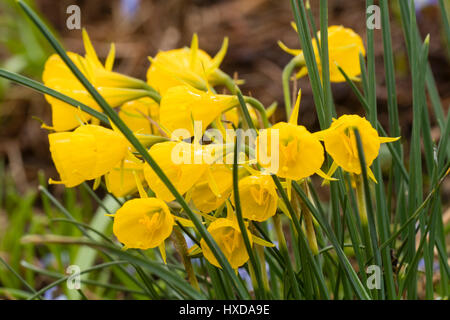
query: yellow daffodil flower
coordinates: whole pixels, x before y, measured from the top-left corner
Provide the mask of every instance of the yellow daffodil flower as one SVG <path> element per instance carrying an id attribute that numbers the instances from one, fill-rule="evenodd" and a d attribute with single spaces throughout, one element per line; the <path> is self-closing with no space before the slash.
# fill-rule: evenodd
<path id="1" fill-rule="evenodd" d="M 143 134 L 158 134 L 158 129 L 155 124 L 152 124 L 152 120 L 155 123 L 159 121 L 159 105 L 150 98 L 146 97 L 131 101 L 124 104 L 120 107 L 119 116 L 132 131 L 136 133 Z"/>
<path id="2" fill-rule="evenodd" d="M 174 223 L 174 219 L 165 202 L 156 198 L 140 198 L 130 200 L 124 203 L 122 207 L 118 210 L 114 216 L 113 231 L 118 240 L 125 245 L 126 248 L 146 249 L 158 247 L 171 235 Z"/>
<path id="3" fill-rule="evenodd" d="M 160 107 L 160 122 L 163 127 L 171 132 L 177 129 L 187 129 L 191 135 L 194 135 L 194 125 L 193 121 L 202 121 L 202 132 L 204 132 L 209 125 L 225 111 L 237 104 L 237 98 L 234 96 L 214 94 L 210 91 L 206 92 L 184 85 L 170 88 L 162 97 Z"/>
<path id="4" fill-rule="evenodd" d="M 221 164 L 216 164 L 208 168 L 203 175 L 190 191 L 190 196 L 197 209 L 204 213 L 208 213 L 216 209 L 225 202 L 225 201 L 230 195 L 232 187 L 232 170 L 225 165 Z"/>
<path id="5" fill-rule="evenodd" d="M 290 180 L 299 180 L 310 176 L 316 173 L 324 177 L 325 175 L 320 169 L 324 161 L 324 149 L 318 138 L 311 133 L 303 126 L 297 125 L 297 121 L 301 95 L 299 94 L 295 107 L 288 123 L 284 122 L 280 122 L 267 130 L 267 139 L 263 139 L 260 134 L 256 140 L 257 149 L 262 148 L 262 154 L 266 154 L 271 160 L 278 158 L 274 155 L 278 154 L 279 163 L 277 170 L 273 171 L 271 164 L 263 163 L 260 159 L 260 152 L 258 152 L 258 160 L 262 167 L 267 169 L 271 173 Z M 271 141 L 274 130 L 277 130 L 279 141 L 279 148 L 276 150 L 272 150 L 272 145 Z"/>
<path id="6" fill-rule="evenodd" d="M 84 125 L 79 127 L 72 132 L 63 132 L 53 133 L 48 135 L 51 155 L 56 168 L 61 178 L 60 182 L 51 181 L 51 182 L 64 184 L 68 187 L 76 186 L 84 181 L 98 178 L 115 168 L 126 155 L 128 147 L 128 143 L 125 137 L 121 134 L 115 131 L 100 126 L 92 125 Z"/>
<path id="7" fill-rule="evenodd" d="M 243 237 L 236 219 L 220 218 L 210 224 L 207 229 L 222 251 L 233 269 L 237 269 L 248 261 L 249 257 L 245 245 Z M 203 239 L 200 242 L 204 257 L 213 265 L 221 269 L 221 267 L 211 250 Z M 254 243 L 250 234 L 246 229 L 251 244 Z"/>
<path id="8" fill-rule="evenodd" d="M 351 29 L 340 26 L 330 26 L 328 29 L 329 65 L 330 71 L 330 82 L 344 82 L 346 81 L 344 77 L 338 69 L 336 65 L 339 65 L 351 79 L 356 79 L 361 73 L 359 58 L 360 52 L 365 57 L 365 49 L 361 37 Z M 279 42 L 280 47 L 288 53 L 300 58 L 300 60 L 304 60 L 303 54 L 303 50 L 289 49 L 283 43 Z M 322 75 L 322 70 L 320 60 L 320 56 L 316 39 L 313 37 L 312 44 L 319 70 L 320 75 Z M 297 75 L 298 78 L 307 74 L 307 69 L 304 64 Z M 317 34 L 317 38 L 320 42 L 320 30 Z"/>
<path id="9" fill-rule="evenodd" d="M 123 75 L 112 71 L 114 60 L 115 50 L 113 44 L 104 65 L 100 62 L 85 30 L 83 30 L 83 39 L 86 52 L 85 58 L 79 55 L 71 52 L 67 52 L 69 57 L 112 107 L 116 107 L 128 101 L 148 95 L 147 91 L 141 90 L 145 82 Z M 54 54 L 48 58 L 45 64 L 42 77 L 45 85 L 78 101 L 98 111 L 102 111 L 99 106 L 83 86 L 58 55 Z M 52 128 L 56 131 L 63 131 L 70 130 L 90 120 L 92 116 L 62 101 L 47 95 L 46 99 L 50 104 L 52 108 Z"/>
<path id="10" fill-rule="evenodd" d="M 135 174 L 140 181 L 144 180 L 143 167 L 144 169 L 144 163 L 140 160 L 135 157 L 130 153 L 122 162 L 110 171 L 105 175 L 105 180 L 108 191 L 117 197 L 123 197 L 127 195 L 131 194 L 137 191 L 136 179 Z"/>
<path id="11" fill-rule="evenodd" d="M 188 84 L 202 90 L 206 89 L 209 84 L 214 85 L 217 79 L 217 71 L 226 53 L 228 44 L 228 38 L 224 39 L 221 49 L 213 59 L 205 52 L 198 48 L 198 39 L 196 34 L 194 34 L 190 48 L 183 48 L 159 52 L 154 58 L 150 58 L 151 65 L 147 73 L 147 83 L 163 95 L 169 88 L 187 83 Z"/>
<path id="12" fill-rule="evenodd" d="M 239 181 L 239 192 L 242 214 L 244 218 L 255 221 L 261 222 L 266 220 L 273 216 L 276 213 L 278 201 L 278 196 L 276 191 L 276 187 L 270 175 L 252 175 L 244 178 Z M 234 204 L 234 195 L 232 195 L 231 199 Z"/>
<path id="13" fill-rule="evenodd" d="M 207 164 L 202 161 L 195 161 L 196 152 L 201 154 L 202 150 L 196 151 L 193 145 L 183 142 L 174 142 L 170 141 L 156 144 L 151 147 L 149 153 L 154 159 L 173 184 L 180 194 L 184 194 L 200 179 L 207 168 Z M 149 186 L 155 193 L 157 197 L 167 202 L 175 199 L 170 191 L 151 168 L 148 164 L 144 164 L 144 176 Z"/>
<path id="14" fill-rule="evenodd" d="M 369 167 L 378 156 L 381 143 L 386 143 L 398 140 L 400 138 L 379 137 L 378 133 L 366 119 L 357 115 L 344 115 L 337 119 L 334 119 L 329 129 L 316 133 L 317 137 L 324 141 L 325 147 L 328 154 L 333 158 L 334 162 L 328 174 L 331 175 L 338 166 L 342 167 L 345 171 L 357 174 L 361 174 L 361 169 L 356 140 L 353 128 L 357 128 L 360 134 L 364 152 L 366 164 Z M 375 179 L 370 169 L 368 171 L 371 178 Z"/>

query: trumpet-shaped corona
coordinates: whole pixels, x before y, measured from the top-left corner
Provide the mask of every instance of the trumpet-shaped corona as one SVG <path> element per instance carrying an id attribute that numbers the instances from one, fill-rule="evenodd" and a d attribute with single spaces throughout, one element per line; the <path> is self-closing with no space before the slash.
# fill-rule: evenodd
<path id="1" fill-rule="evenodd" d="M 325 147 L 327 152 L 333 159 L 335 163 L 346 171 L 357 174 L 361 174 L 361 169 L 356 140 L 353 128 L 357 128 L 361 137 L 366 164 L 369 167 L 378 156 L 381 143 L 393 142 L 400 138 L 379 137 L 378 133 L 365 118 L 355 115 L 344 115 L 337 119 L 334 119 L 329 129 L 316 133 L 317 136 L 324 141 Z"/>
<path id="2" fill-rule="evenodd" d="M 210 224 L 207 229 L 222 251 L 233 269 L 237 269 L 248 261 L 249 258 L 241 231 L 237 222 L 235 219 L 219 218 Z M 204 257 L 213 265 L 220 268 L 221 267 L 211 250 L 203 239 L 200 242 Z M 246 230 L 251 244 L 253 244 L 253 241 L 248 230 Z"/>
<path id="3" fill-rule="evenodd" d="M 105 175 L 105 180 L 108 192 L 112 193 L 115 197 L 123 197 L 129 195 L 137 190 L 136 181 L 136 177 L 140 181 L 144 180 L 143 169 L 144 163 L 132 155 L 131 154 Z"/>
<path id="4" fill-rule="evenodd" d="M 202 132 L 223 112 L 237 104 L 237 98 L 233 96 L 214 94 L 211 92 L 205 92 L 185 85 L 170 88 L 163 96 L 161 100 L 160 111 L 160 122 L 162 126 L 170 131 L 178 129 L 187 129 L 191 135 L 194 135 L 194 125 L 193 121 L 201 121 L 202 125 Z"/>
<path id="5" fill-rule="evenodd" d="M 361 74 L 359 58 L 360 53 L 365 57 L 365 49 L 361 37 L 351 29 L 340 26 L 330 26 L 328 29 L 329 66 L 331 82 L 346 82 L 345 78 L 341 73 L 337 67 L 337 65 L 341 67 L 352 80 Z M 322 74 L 322 68 L 320 60 L 320 56 L 316 39 L 315 38 L 311 41 L 318 66 L 320 75 Z M 295 56 L 303 56 L 303 50 L 289 49 L 279 41 L 279 44 L 283 50 Z M 307 71 L 306 67 L 302 67 L 298 75 L 298 77 L 306 75 Z M 320 46 L 320 30 L 317 34 L 317 38 Z"/>
<path id="6" fill-rule="evenodd" d="M 116 107 L 128 101 L 146 96 L 147 92 L 144 90 L 139 90 L 144 82 L 112 71 L 115 50 L 113 45 L 104 66 L 101 62 L 100 62 L 85 30 L 83 30 L 83 37 L 86 53 L 85 58 L 79 55 L 71 52 L 67 53 L 69 57 L 77 67 L 96 88 L 100 93 L 112 107 Z M 98 111 L 102 111 L 98 105 L 81 83 L 66 65 L 59 55 L 55 54 L 48 58 L 45 64 L 42 77 L 45 85 L 82 103 Z M 65 131 L 70 130 L 90 120 L 92 116 L 56 98 L 46 95 L 46 99 L 50 104 L 52 108 L 52 128 L 56 131 Z"/>
<path id="7" fill-rule="evenodd" d="M 244 218 L 255 221 L 261 222 L 266 220 L 273 216 L 276 213 L 278 201 L 278 196 L 276 191 L 276 187 L 272 179 L 269 175 L 252 175 L 244 178 L 239 181 L 239 192 L 242 214 Z M 234 194 L 231 199 L 234 204 Z"/>
<path id="8" fill-rule="evenodd" d="M 121 160 L 123 160 L 127 153 L 128 144 L 126 139 L 120 133 L 100 126 L 92 125 L 84 125 L 79 127 L 72 132 L 63 132 L 53 133 L 48 135 L 51 153 L 53 161 L 61 179 L 60 183 L 65 184 L 67 188 L 75 186 L 86 180 L 90 180 L 100 177 L 108 172 L 118 165 Z"/>
<path id="9" fill-rule="evenodd" d="M 232 171 L 226 165 L 220 164 L 215 164 L 210 167 L 193 187 L 191 193 L 191 198 L 197 209 L 204 213 L 208 213 L 216 209 L 225 202 L 225 200 L 230 196 L 232 185 Z"/>
<path id="10" fill-rule="evenodd" d="M 154 134 L 158 133 L 158 128 L 151 122 L 152 120 L 156 122 L 159 121 L 159 105 L 154 101 L 147 97 L 127 102 L 120 107 L 119 116 L 124 122 L 133 132 L 143 134 Z"/>
<path id="11" fill-rule="evenodd" d="M 195 163 L 195 153 L 199 152 L 201 157 L 202 150 L 196 151 L 193 145 L 183 142 L 164 142 L 153 145 L 150 149 L 149 153 L 174 185 L 180 194 L 184 194 L 201 178 L 208 166 L 202 162 Z M 157 197 L 165 201 L 171 201 L 175 199 L 170 191 L 149 165 L 145 163 L 144 168 L 144 175 L 148 185 L 155 193 Z"/>
<path id="12" fill-rule="evenodd" d="M 118 240 L 125 245 L 126 248 L 146 249 L 158 247 L 171 235 L 174 223 L 174 219 L 167 206 L 162 200 L 155 198 L 139 198 L 130 200 L 124 203 L 122 207 L 118 210 L 114 216 L 113 231 Z"/>
<path id="13" fill-rule="evenodd" d="M 147 72 L 147 83 L 162 94 L 172 87 L 184 84 L 188 84 L 199 89 L 206 89 L 209 83 L 213 85 L 218 80 L 217 72 L 226 52 L 228 44 L 228 38 L 224 39 L 222 47 L 215 57 L 213 58 L 202 50 L 198 48 L 198 37 L 194 35 L 192 41 L 191 47 L 159 52 L 154 58 L 150 58 L 151 65 Z"/>

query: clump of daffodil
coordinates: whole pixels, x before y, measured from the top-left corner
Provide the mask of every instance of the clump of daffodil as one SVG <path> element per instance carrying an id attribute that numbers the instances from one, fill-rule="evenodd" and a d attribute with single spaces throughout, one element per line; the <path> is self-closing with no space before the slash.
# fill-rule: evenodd
<path id="1" fill-rule="evenodd" d="M 159 105 L 155 101 L 148 97 L 144 97 L 139 99 L 127 102 L 120 107 L 119 116 L 124 122 L 134 133 L 145 134 L 158 134 L 158 129 L 155 123 L 159 121 Z"/>
<path id="2" fill-rule="evenodd" d="M 190 191 L 190 197 L 197 209 L 204 213 L 209 213 L 216 209 L 224 203 L 231 193 L 233 180 L 232 179 L 232 172 L 230 168 L 223 164 L 214 164 L 206 170 L 203 175 Z"/>
<path id="3" fill-rule="evenodd" d="M 328 31 L 329 67 L 330 73 L 330 82 L 346 82 L 345 78 L 338 69 L 337 66 L 340 66 L 351 79 L 358 77 L 361 73 L 359 58 L 360 53 L 365 57 L 365 49 L 361 37 L 351 29 L 340 26 L 329 26 Z M 295 56 L 295 60 L 300 69 L 296 76 L 299 78 L 307 74 L 307 70 L 304 59 L 303 50 L 291 49 L 287 48 L 283 43 L 279 42 L 280 47 L 285 51 Z M 320 76 L 322 73 L 322 69 L 317 41 L 313 37 L 312 44 Z M 317 34 L 317 38 L 320 46 L 320 30 Z"/>
<path id="4" fill-rule="evenodd" d="M 236 269 L 243 265 L 248 261 L 249 257 L 247 252 L 242 234 L 237 221 L 235 218 L 219 218 L 211 223 L 207 229 L 217 244 L 224 254 L 233 269 Z M 203 239 L 200 242 L 204 257 L 213 265 L 220 268 L 221 267 L 211 250 Z M 250 244 L 253 244 L 253 240 L 246 228 L 246 231 L 249 236 Z"/>
<path id="5" fill-rule="evenodd" d="M 202 149 L 196 150 L 194 145 L 184 142 L 179 142 L 169 141 L 156 144 L 151 147 L 149 151 L 150 154 L 173 184 L 180 194 L 184 194 L 200 179 L 207 168 L 207 164 L 202 161 L 202 158 L 196 160 L 196 155 L 202 157 Z M 157 197 L 165 201 L 171 201 L 175 198 L 170 191 L 149 165 L 145 163 L 144 168 L 144 175 L 148 185 L 155 193 Z"/>
<path id="6" fill-rule="evenodd" d="M 243 217 L 250 220 L 261 222 L 266 220 L 273 216 L 276 213 L 278 201 L 278 196 L 276 191 L 276 187 L 270 175 L 260 175 L 253 175 L 245 177 L 240 180 L 238 186 L 241 203 L 241 209 Z M 234 195 L 231 198 L 234 204 Z"/>
<path id="7" fill-rule="evenodd" d="M 344 115 L 336 119 L 334 119 L 329 129 L 314 134 L 319 138 L 324 141 L 325 147 L 328 154 L 333 158 L 334 162 L 330 170 L 329 175 L 333 173 L 338 166 L 342 167 L 345 171 L 360 175 L 361 169 L 354 129 L 357 128 L 360 134 L 366 163 L 370 177 L 375 180 L 369 167 L 377 157 L 379 153 L 381 143 L 393 142 L 400 138 L 380 137 L 378 133 L 366 119 L 357 115 Z"/>
<path id="8" fill-rule="evenodd" d="M 300 91 L 299 93 L 296 104 L 288 123 L 284 122 L 279 122 L 265 132 L 267 136 L 259 135 L 256 142 L 258 150 L 258 161 L 260 165 L 271 173 L 283 178 L 296 181 L 310 176 L 316 173 L 323 177 L 327 176 L 321 171 L 321 167 L 324 161 L 324 150 L 322 145 L 317 137 L 311 133 L 303 126 L 298 125 L 297 122 L 301 96 Z M 272 161 L 278 157 L 279 165 L 274 168 L 270 163 L 266 163 L 260 158 L 261 154 L 267 156 Z M 272 143 L 271 139 L 276 139 L 279 138 L 279 144 L 278 149 L 272 150 Z"/>
<path id="9" fill-rule="evenodd" d="M 174 218 L 170 212 L 168 207 L 164 201 L 156 198 L 139 198 L 127 201 L 123 205 L 114 215 L 113 231 L 118 240 L 125 245 L 126 248 L 147 249 L 161 246 L 164 242 L 172 233 L 174 222 Z"/>
<path id="10" fill-rule="evenodd" d="M 126 158 L 110 171 L 105 175 L 105 179 L 107 190 L 115 196 L 118 197 L 123 197 L 130 194 L 134 193 L 137 189 L 136 178 L 140 181 L 144 180 L 143 167 L 144 169 L 144 163 L 131 154 L 129 154 Z"/>
<path id="11" fill-rule="evenodd" d="M 162 97 L 160 107 L 160 123 L 162 127 L 170 131 L 178 129 L 187 129 L 191 135 L 194 135 L 194 125 L 193 121 L 201 121 L 202 125 L 202 132 L 217 118 L 225 111 L 235 106 L 238 102 L 235 96 L 215 94 L 210 91 L 202 91 L 186 85 L 169 88 Z"/>
<path id="12" fill-rule="evenodd" d="M 129 144 L 126 139 L 121 133 L 96 125 L 83 125 L 71 132 L 61 132 L 53 133 L 48 135 L 51 155 L 56 168 L 62 180 L 58 182 L 51 180 L 52 183 L 58 183 L 65 184 L 66 187 L 73 187 L 85 181 L 98 178 L 115 168 L 126 156 Z"/>
<path id="13" fill-rule="evenodd" d="M 67 53 L 72 62 L 76 65 L 112 107 L 118 106 L 128 101 L 149 95 L 146 90 L 140 90 L 148 85 L 144 82 L 112 71 L 115 53 L 115 47 L 111 44 L 111 49 L 106 60 L 105 65 L 101 63 L 89 39 L 87 32 L 83 29 L 83 39 L 86 53 L 84 57 L 72 52 Z M 46 61 L 42 77 L 45 85 L 78 101 L 98 111 L 102 111 L 99 106 L 83 86 L 58 55 L 54 54 Z M 48 95 L 45 95 L 46 99 L 50 104 L 52 108 L 52 128 L 56 131 L 63 131 L 70 130 L 92 119 L 92 116 L 62 101 Z"/>
<path id="14" fill-rule="evenodd" d="M 154 58 L 150 58 L 151 65 L 147 73 L 147 83 L 163 95 L 169 88 L 176 86 L 181 85 L 186 83 L 199 89 L 205 90 L 209 84 L 214 85 L 217 81 L 219 77 L 219 67 L 226 53 L 229 39 L 225 38 L 221 48 L 214 58 L 210 56 L 204 51 L 198 48 L 198 36 L 194 34 L 190 48 L 183 48 L 159 52 Z"/>

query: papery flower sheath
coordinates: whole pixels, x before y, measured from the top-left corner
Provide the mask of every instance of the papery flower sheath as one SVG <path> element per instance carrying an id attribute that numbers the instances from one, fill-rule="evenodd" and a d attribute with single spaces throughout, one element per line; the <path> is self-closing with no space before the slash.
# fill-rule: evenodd
<path id="1" fill-rule="evenodd" d="M 207 164 L 203 163 L 202 158 L 196 164 L 195 154 L 202 156 L 202 148 L 196 151 L 193 145 L 183 142 L 170 142 L 157 143 L 151 147 L 149 153 L 174 185 L 180 194 L 184 194 L 200 179 L 207 168 Z M 165 201 L 171 201 L 175 199 L 170 191 L 149 165 L 145 163 L 144 168 L 144 175 L 148 185 L 155 193 L 157 197 Z"/>
<path id="2" fill-rule="evenodd" d="M 378 156 L 381 143 L 386 143 L 398 140 L 400 138 L 379 137 L 378 133 L 366 119 L 357 115 L 344 115 L 336 119 L 334 119 L 329 129 L 314 134 L 324 142 L 327 153 L 333 158 L 334 163 L 329 174 L 332 174 L 338 166 L 342 167 L 345 171 L 357 174 L 361 174 L 361 169 L 356 140 L 353 128 L 357 128 L 360 134 L 364 152 L 366 164 L 369 167 Z M 374 179 L 370 169 L 369 171 L 370 176 Z"/>
<path id="3" fill-rule="evenodd" d="M 83 30 L 83 39 L 86 52 L 85 58 L 79 55 L 71 52 L 67 53 L 69 57 L 112 107 L 116 107 L 128 101 L 149 95 L 145 90 L 140 90 L 145 82 L 117 73 L 112 71 L 114 60 L 115 50 L 113 44 L 104 65 L 100 62 L 85 30 Z M 84 87 L 57 54 L 54 54 L 48 58 L 45 64 L 42 77 L 45 85 L 78 101 L 98 111 L 102 110 Z M 78 109 L 62 101 L 45 94 L 46 99 L 50 104 L 52 108 L 52 128 L 56 131 L 63 131 L 70 130 L 93 118 L 89 114 Z"/>
<path id="4" fill-rule="evenodd" d="M 278 203 L 278 195 L 276 191 L 276 187 L 270 175 L 252 175 L 242 178 L 239 182 L 238 186 L 242 213 L 243 217 L 250 220 L 261 222 L 266 220 L 273 216 L 276 212 Z M 231 199 L 234 204 L 234 193 L 231 198 Z"/>
<path id="5" fill-rule="evenodd" d="M 139 198 L 127 201 L 123 205 L 114 215 L 113 231 L 118 240 L 125 245 L 126 248 L 146 249 L 158 247 L 171 235 L 174 223 L 174 219 L 167 206 L 164 201 L 156 198 Z"/>
<path id="6" fill-rule="evenodd" d="M 150 58 L 151 65 L 147 73 L 147 82 L 154 88 L 162 94 L 172 87 L 184 84 L 188 84 L 199 89 L 206 89 L 209 83 L 213 86 L 217 79 L 217 71 L 226 53 L 228 44 L 228 38 L 224 39 L 221 49 L 213 59 L 205 52 L 198 48 L 198 37 L 194 34 L 190 48 L 183 48 L 159 52 L 154 58 Z"/>
<path id="7" fill-rule="evenodd" d="M 237 104 L 237 98 L 234 96 L 215 94 L 209 91 L 205 92 L 185 85 L 170 88 L 162 97 L 160 107 L 160 122 L 162 127 L 172 132 L 177 129 L 183 129 L 188 130 L 191 135 L 194 135 L 194 125 L 193 121 L 201 121 L 202 127 L 202 132 L 223 112 Z"/>
<path id="8" fill-rule="evenodd" d="M 61 132 L 53 133 L 48 135 L 51 155 L 56 168 L 61 178 L 60 182 L 51 181 L 54 183 L 60 183 L 64 184 L 68 187 L 76 186 L 84 181 L 98 178 L 110 171 L 122 161 L 126 155 L 129 144 L 126 139 L 121 133 L 96 125 L 84 125 L 79 127 L 72 132 Z"/>
<path id="9" fill-rule="evenodd" d="M 358 77 L 361 73 L 359 58 L 360 53 L 365 57 L 365 49 L 361 37 L 351 29 L 340 26 L 330 26 L 328 29 L 329 66 L 330 72 L 330 82 L 346 82 L 345 78 L 338 69 L 336 65 L 339 65 L 352 80 Z M 322 75 L 322 70 L 317 42 L 315 38 L 312 38 L 312 44 L 313 48 L 319 70 L 319 74 Z M 299 56 L 303 59 L 303 50 L 294 49 L 290 49 L 280 42 L 279 43 L 280 47 L 287 52 L 295 56 Z M 299 77 L 306 75 L 308 71 L 304 65 L 296 76 Z M 317 38 L 320 43 L 320 30 L 317 34 Z"/>
<path id="10" fill-rule="evenodd" d="M 248 261 L 249 257 L 245 245 L 243 237 L 236 219 L 220 218 L 210 224 L 207 229 L 222 251 L 233 269 L 237 269 Z M 220 268 L 222 268 L 206 243 L 203 239 L 200 242 L 204 257 L 213 265 Z M 250 234 L 246 229 L 251 244 L 254 243 Z"/>

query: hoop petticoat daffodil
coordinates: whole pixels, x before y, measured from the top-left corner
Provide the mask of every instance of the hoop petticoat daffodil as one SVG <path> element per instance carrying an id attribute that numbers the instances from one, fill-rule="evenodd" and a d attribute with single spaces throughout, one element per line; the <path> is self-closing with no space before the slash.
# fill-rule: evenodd
<path id="1" fill-rule="evenodd" d="M 201 121 L 203 133 L 209 125 L 225 111 L 238 104 L 236 96 L 215 94 L 210 91 L 205 92 L 186 85 L 171 87 L 162 97 L 160 107 L 160 123 L 162 127 L 172 132 L 177 129 L 184 129 L 194 136 L 194 125 L 193 121 Z"/>
<path id="2" fill-rule="evenodd" d="M 183 48 L 159 52 L 154 58 L 150 58 L 151 65 L 147 72 L 147 83 L 162 94 L 172 87 L 184 84 L 188 84 L 204 91 L 208 87 L 208 83 L 214 85 L 218 77 L 217 72 L 222 61 L 226 53 L 228 45 L 228 38 L 225 38 L 221 48 L 213 59 L 205 52 L 198 48 L 198 36 L 194 34 L 190 48 Z"/>
<path id="3" fill-rule="evenodd" d="M 126 156 L 129 145 L 127 140 L 121 133 L 96 125 L 83 125 L 71 132 L 60 132 L 48 134 L 51 156 L 62 181 L 57 182 L 50 179 L 50 183 L 56 183 L 65 184 L 66 187 L 73 187 L 87 180 L 91 180 L 100 177 L 108 172 L 118 165 Z"/>
<path id="4" fill-rule="evenodd" d="M 233 269 L 237 269 L 248 261 L 249 257 L 247 252 L 242 234 L 237 221 L 227 218 L 219 218 L 210 224 L 207 230 L 211 235 L 224 254 Z M 213 265 L 221 269 L 221 267 L 211 250 L 203 239 L 200 242 L 204 257 Z M 253 240 L 248 231 L 248 229 L 246 229 L 251 246 L 253 244 Z"/>
<path id="5" fill-rule="evenodd" d="M 199 162 L 195 159 L 196 155 L 202 156 L 202 149 L 196 150 L 194 146 L 188 143 L 182 142 L 176 142 L 170 141 L 156 144 L 151 147 L 149 151 L 150 154 L 175 187 L 180 194 L 184 194 L 201 178 L 208 166 L 201 158 Z M 148 164 L 144 164 L 144 175 L 148 185 L 155 193 L 157 197 L 167 202 L 175 199 L 171 192 Z"/>
<path id="6" fill-rule="evenodd" d="M 159 134 L 159 128 L 155 125 L 159 120 L 159 105 L 154 101 L 151 98 L 146 97 L 127 102 L 120 107 L 119 116 L 124 122 L 134 133 L 145 134 L 151 134 L 155 135 Z"/>
<path id="7" fill-rule="evenodd" d="M 224 164 L 214 164 L 207 168 L 203 175 L 190 191 L 189 195 L 195 206 L 199 210 L 204 213 L 208 213 L 216 209 L 224 203 L 231 193 L 232 185 L 233 181 L 231 168 Z"/>
<path id="8" fill-rule="evenodd" d="M 273 216 L 276 213 L 278 201 L 278 196 L 275 185 L 270 175 L 260 175 L 253 175 L 242 178 L 239 182 L 238 187 L 241 203 L 241 207 L 243 218 L 255 221 L 261 222 L 266 220 Z M 231 198 L 232 203 L 234 204 L 234 193 Z"/>
<path id="9" fill-rule="evenodd" d="M 165 202 L 156 198 L 137 198 L 125 202 L 121 208 L 114 215 L 113 231 L 118 240 L 125 245 L 126 248 L 147 249 L 154 248 L 162 245 L 167 238 L 171 235 L 175 221 Z M 164 258 L 165 254 L 162 252 Z"/>
<path id="10" fill-rule="evenodd" d="M 316 173 L 325 178 L 329 178 L 321 171 L 321 167 L 324 161 L 324 149 L 318 138 L 307 130 L 304 126 L 297 125 L 297 121 L 301 97 L 300 91 L 296 103 L 296 104 L 288 123 L 280 122 L 267 130 L 267 140 L 260 135 L 257 139 L 256 143 L 258 151 L 258 161 L 260 165 L 271 173 L 283 178 L 296 181 L 310 176 Z M 264 154 L 271 159 L 276 158 L 273 153 L 278 153 L 279 164 L 277 170 L 272 172 L 272 165 L 261 162 L 260 155 Z M 279 148 L 275 150 L 271 150 L 271 138 L 273 130 L 278 130 L 279 144 Z"/>
<path id="11" fill-rule="evenodd" d="M 71 52 L 67 53 L 69 57 L 112 107 L 116 107 L 128 101 L 142 97 L 147 96 L 148 92 L 142 89 L 147 83 L 112 71 L 115 52 L 114 45 L 111 45 L 111 49 L 104 65 L 100 62 L 87 34 L 83 28 L 83 39 L 86 53 L 85 58 L 79 55 Z M 57 54 L 54 54 L 46 61 L 42 77 L 45 85 L 78 101 L 98 111 L 102 111 L 99 106 L 76 77 Z M 52 108 L 52 129 L 56 131 L 63 131 L 70 130 L 93 118 L 92 116 L 60 100 L 45 94 L 45 99 L 49 102 Z"/>
<path id="12" fill-rule="evenodd" d="M 366 163 L 368 170 L 369 177 L 375 181 L 373 174 L 369 167 L 378 156 L 381 143 L 387 143 L 396 141 L 401 138 L 380 137 L 378 133 L 366 119 L 357 115 L 344 115 L 336 119 L 334 119 L 329 129 L 315 133 L 315 136 L 324 142 L 327 153 L 333 158 L 334 162 L 331 167 L 327 175 L 332 175 L 339 165 L 344 170 L 351 173 L 357 174 L 361 174 L 361 169 L 356 140 L 353 128 L 357 128 L 360 134 Z"/>
<path id="13" fill-rule="evenodd" d="M 345 78 L 336 66 L 340 66 L 351 79 L 356 80 L 361 73 L 359 58 L 360 53 L 365 57 L 365 49 L 361 37 L 351 29 L 340 26 L 329 26 L 328 31 L 329 67 L 330 71 L 330 82 L 346 82 Z M 279 42 L 279 46 L 288 53 L 293 55 L 302 61 L 304 62 L 303 50 L 297 49 L 290 49 L 284 45 L 280 40 Z M 320 56 L 317 43 L 316 38 L 312 38 L 312 44 L 318 67 L 320 76 L 322 76 L 322 69 L 320 60 Z M 297 75 L 297 78 L 305 76 L 308 72 L 304 63 Z M 320 30 L 317 34 L 317 38 L 320 43 Z M 295 30 L 297 30 L 295 25 L 293 25 Z"/>
<path id="14" fill-rule="evenodd" d="M 209 220 L 213 220 L 207 229 L 222 251 L 233 269 L 237 269 L 249 260 L 248 254 L 237 218 L 229 201 L 227 201 L 227 218 L 216 218 L 211 216 Z M 204 256 L 212 265 L 221 268 L 221 267 L 211 250 L 203 239 L 200 242 L 200 246 Z M 249 222 L 245 222 L 245 230 L 247 233 L 251 247 L 255 244 L 268 247 L 275 247 L 272 243 L 266 241 L 250 233 L 247 226 Z M 188 250 L 191 252 L 199 248 L 195 245 Z"/>
<path id="15" fill-rule="evenodd" d="M 137 177 L 140 181 L 144 180 L 143 167 L 144 169 L 144 163 L 133 155 L 130 152 L 127 157 L 115 167 L 105 175 L 105 179 L 107 190 L 115 196 L 118 197 L 123 197 L 133 193 L 137 190 L 136 179 Z"/>

